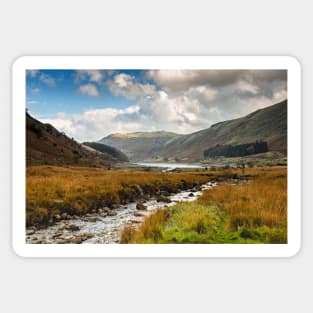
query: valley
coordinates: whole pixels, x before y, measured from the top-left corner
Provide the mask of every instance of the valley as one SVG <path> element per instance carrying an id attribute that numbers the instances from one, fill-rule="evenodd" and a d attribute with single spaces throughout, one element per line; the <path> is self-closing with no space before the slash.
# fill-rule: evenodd
<path id="1" fill-rule="evenodd" d="M 183 135 L 165 131 L 110 134 L 100 140 L 80 143 L 49 124 L 45 124 L 26 114 L 26 162 L 26 242 L 31 244 L 130 243 L 287 243 L 287 237 L 287 167 L 287 100 L 237 119 L 221 122 L 197 132 Z"/>

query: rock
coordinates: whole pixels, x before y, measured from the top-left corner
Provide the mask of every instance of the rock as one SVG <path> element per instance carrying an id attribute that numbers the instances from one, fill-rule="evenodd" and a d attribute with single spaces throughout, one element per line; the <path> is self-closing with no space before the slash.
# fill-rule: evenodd
<path id="1" fill-rule="evenodd" d="M 98 218 L 93 216 L 92 217 L 88 217 L 85 219 L 89 222 L 97 222 Z"/>
<path id="2" fill-rule="evenodd" d="M 67 243 L 65 239 L 58 239 L 60 238 L 56 239 L 55 243 L 58 244 L 63 244 Z"/>
<path id="3" fill-rule="evenodd" d="M 137 195 L 142 196 L 144 195 L 142 188 L 137 184 L 135 184 L 130 187 L 135 191 Z"/>
<path id="4" fill-rule="evenodd" d="M 169 203 L 172 201 L 170 199 L 161 195 L 162 196 L 158 196 L 156 200 L 158 201 L 156 202 L 162 202 Z"/>
<path id="5" fill-rule="evenodd" d="M 117 214 L 118 213 L 112 210 L 111 209 L 108 213 L 107 211 L 107 215 L 110 216 L 116 216 Z"/>
<path id="6" fill-rule="evenodd" d="M 135 224 L 136 223 L 137 224 L 142 222 L 138 220 L 131 220 L 131 222 Z"/>
<path id="7" fill-rule="evenodd" d="M 59 232 L 55 233 L 52 237 L 53 239 L 63 236 L 63 233 L 62 232 Z"/>
<path id="8" fill-rule="evenodd" d="M 33 239 L 32 244 L 40 244 L 45 243 L 44 240 L 39 239 L 38 240 L 34 240 Z"/>
<path id="9" fill-rule="evenodd" d="M 35 232 L 35 230 L 33 229 L 27 229 L 26 231 L 26 235 L 33 235 Z"/>
<path id="10" fill-rule="evenodd" d="M 74 244 L 81 244 L 85 239 L 83 237 L 79 236 L 77 237 L 76 237 L 73 239 L 72 239 L 71 243 Z"/>
<path id="11" fill-rule="evenodd" d="M 61 220 L 61 216 L 58 214 L 57 213 L 54 217 L 55 222 L 56 221 L 60 221 Z"/>
<path id="12" fill-rule="evenodd" d="M 134 216 L 136 217 L 140 217 L 145 216 L 145 214 L 141 212 L 134 212 Z"/>
<path id="13" fill-rule="evenodd" d="M 69 231 L 79 231 L 80 230 L 79 226 L 78 226 L 74 224 L 71 224 L 69 225 L 64 228 Z"/>
<path id="14" fill-rule="evenodd" d="M 191 192 L 188 196 L 191 197 L 195 196 L 193 195 L 195 194 Z"/>
<path id="15" fill-rule="evenodd" d="M 68 214 L 66 213 L 62 213 L 61 215 L 61 219 L 65 219 L 64 220 L 68 219 Z"/>
<path id="16" fill-rule="evenodd" d="M 141 203 L 137 203 L 136 208 L 138 210 L 147 210 L 146 206 Z"/>
<path id="17" fill-rule="evenodd" d="M 119 206 L 117 204 L 113 204 L 109 207 L 114 210 L 114 209 L 118 209 Z"/>
<path id="18" fill-rule="evenodd" d="M 108 214 L 109 213 L 103 212 L 99 214 L 101 217 L 106 217 Z"/>

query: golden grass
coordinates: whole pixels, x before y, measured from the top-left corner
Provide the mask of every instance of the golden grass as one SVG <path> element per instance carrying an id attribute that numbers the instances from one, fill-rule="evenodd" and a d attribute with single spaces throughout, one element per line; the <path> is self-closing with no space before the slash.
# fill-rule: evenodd
<path id="1" fill-rule="evenodd" d="M 80 215 L 102 206 L 108 206 L 118 203 L 124 203 L 135 200 L 140 194 L 140 189 L 145 194 L 153 194 L 159 189 L 164 189 L 170 192 L 176 192 L 182 185 L 183 181 L 190 187 L 196 184 L 207 182 L 208 177 L 200 173 L 169 173 L 149 172 L 129 170 L 109 170 L 100 168 L 67 167 L 45 166 L 34 166 L 27 168 L 26 175 L 26 210 L 27 225 L 40 224 L 45 222 L 57 214 L 64 213 L 75 214 Z M 41 216 L 44 211 L 45 218 L 41 219 Z"/>
<path id="2" fill-rule="evenodd" d="M 121 242 L 128 243 L 252 243 L 287 243 L 287 168 L 253 168 L 245 170 L 245 175 L 251 178 L 247 183 L 236 185 L 225 183 L 204 192 L 202 196 L 196 201 L 191 203 L 180 203 L 174 206 L 163 210 L 166 218 L 158 212 L 147 217 L 142 225 L 135 229 L 125 229 L 122 233 Z M 239 170 L 228 170 L 229 177 L 239 172 Z"/>
<path id="3" fill-rule="evenodd" d="M 169 215 L 168 210 L 158 210 L 148 218 L 146 218 L 140 227 L 140 232 L 132 226 L 127 226 L 123 229 L 120 240 L 120 243 L 129 243 L 135 240 L 138 240 L 138 235 L 140 235 L 141 239 L 147 241 L 151 240 L 151 242 L 156 241 L 162 239 L 162 224 L 168 219 Z"/>
<path id="4" fill-rule="evenodd" d="M 250 174 L 259 175 L 246 184 L 234 185 L 224 184 L 205 192 L 199 200 L 199 203 L 209 205 L 217 205 L 226 212 L 232 229 L 236 229 L 243 226 L 254 227 L 265 225 L 271 227 L 279 226 L 287 221 L 287 174 L 286 169 L 276 168 L 263 169 L 258 170 L 254 169 L 249 170 Z"/>

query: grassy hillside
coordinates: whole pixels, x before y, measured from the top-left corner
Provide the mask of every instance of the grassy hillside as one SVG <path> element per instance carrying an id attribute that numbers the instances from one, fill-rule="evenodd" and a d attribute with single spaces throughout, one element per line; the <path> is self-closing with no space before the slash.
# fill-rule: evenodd
<path id="1" fill-rule="evenodd" d="M 102 165 L 106 166 L 116 162 L 115 158 L 107 154 L 104 154 L 93 149 L 85 146 L 68 137 L 63 133 L 60 132 L 50 124 L 44 124 L 32 117 L 27 112 L 26 117 L 26 155 L 27 165 L 50 164 L 55 164 L 60 165 L 64 164 L 79 165 Z"/>
<path id="2" fill-rule="evenodd" d="M 99 141 L 100 143 L 115 147 L 125 153 L 131 161 L 141 161 L 145 159 L 150 159 L 157 158 L 160 152 L 165 144 L 169 144 L 174 139 L 180 137 L 180 135 L 169 132 L 159 131 L 157 132 L 145 132 L 125 133 L 120 133 L 112 134 L 108 136 L 103 138 Z"/>
<path id="3" fill-rule="evenodd" d="M 174 133 L 162 132 L 156 132 L 120 134 L 114 134 L 100 140 L 100 142 L 117 148 L 125 153 L 131 161 L 153 160 L 158 161 L 169 160 L 187 162 L 193 162 L 198 161 L 204 158 L 204 151 L 217 145 L 238 145 L 252 143 L 258 141 L 265 141 L 268 146 L 268 150 L 272 152 L 278 152 L 285 156 L 287 152 L 287 100 L 256 111 L 244 117 L 215 124 L 209 128 L 193 133 L 185 135 L 179 135 Z"/>
<path id="4" fill-rule="evenodd" d="M 258 110 L 244 117 L 232 120 L 222 122 L 212 125 L 210 128 L 174 139 L 170 144 L 166 144 L 162 152 L 162 156 L 169 158 L 173 157 L 185 160 L 198 160 L 203 159 L 203 150 L 219 145 L 236 145 L 260 141 L 267 141 L 269 151 L 276 151 L 287 154 L 287 100 L 266 108 Z"/>
<path id="5" fill-rule="evenodd" d="M 108 157 L 108 158 L 112 158 L 119 162 L 127 162 L 129 161 L 127 156 L 124 153 L 117 149 L 113 147 L 103 144 L 95 142 L 84 142 L 83 144 L 86 146 L 90 147 L 102 153 Z"/>

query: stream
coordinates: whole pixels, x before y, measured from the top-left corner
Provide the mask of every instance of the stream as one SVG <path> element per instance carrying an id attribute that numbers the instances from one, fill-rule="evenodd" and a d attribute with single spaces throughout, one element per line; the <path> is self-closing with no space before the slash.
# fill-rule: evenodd
<path id="1" fill-rule="evenodd" d="M 120 205 L 117 209 L 105 211 L 105 208 L 95 213 L 91 213 L 84 216 L 73 219 L 61 220 L 55 224 L 44 229 L 34 230 L 29 228 L 26 232 L 26 243 L 33 244 L 96 244 L 111 244 L 119 242 L 120 234 L 123 228 L 128 225 L 138 226 L 143 222 L 144 218 L 159 209 L 174 205 L 178 202 L 186 202 L 195 201 L 202 193 L 202 191 L 213 187 L 217 184 L 214 182 L 209 182 L 202 185 L 198 190 L 194 189 L 185 190 L 167 197 L 166 201 L 160 201 L 160 199 L 152 198 L 149 200 L 141 203 L 145 206 L 146 210 L 138 210 L 136 202 L 130 203 L 126 205 Z"/>

